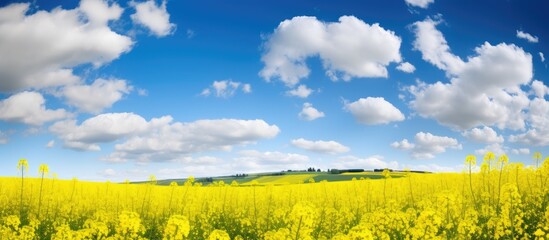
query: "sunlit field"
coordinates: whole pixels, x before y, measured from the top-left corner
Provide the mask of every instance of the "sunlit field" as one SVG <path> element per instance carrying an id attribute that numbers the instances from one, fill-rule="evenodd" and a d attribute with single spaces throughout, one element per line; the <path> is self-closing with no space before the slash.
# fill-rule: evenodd
<path id="1" fill-rule="evenodd" d="M 195 182 L 191 176 L 182 186 L 174 182 L 169 186 L 160 186 L 153 175 L 146 183 L 139 184 L 106 182 L 102 183 L 55 179 L 46 165 L 40 165 L 39 178 L 30 178 L 26 161 L 21 159 L 17 167 L 22 177 L 0 178 L 0 239 L 374 239 L 544 239 L 549 231 L 548 191 L 549 157 L 544 163 L 540 154 L 534 154 L 534 167 L 526 167 L 522 164 L 509 162 L 507 156 L 489 153 L 477 162 L 474 156 L 466 156 L 466 169 L 461 173 L 443 173 L 425 174 L 380 172 L 383 178 L 373 179 L 366 178 L 335 182 L 309 180 L 312 174 L 294 175 L 256 179 L 244 184 L 217 182 L 207 185 Z M 299 178 L 300 184 L 273 184 L 286 182 Z"/>

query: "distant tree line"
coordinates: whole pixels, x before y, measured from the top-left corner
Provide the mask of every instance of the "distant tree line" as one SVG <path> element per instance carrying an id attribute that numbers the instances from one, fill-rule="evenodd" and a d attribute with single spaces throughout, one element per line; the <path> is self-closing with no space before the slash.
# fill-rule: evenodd
<path id="1" fill-rule="evenodd" d="M 235 177 L 245 177 L 250 176 L 248 174 L 244 173 L 240 174 L 237 174 L 233 176 Z"/>
<path id="2" fill-rule="evenodd" d="M 332 174 L 338 174 L 348 172 L 363 172 L 366 170 L 362 169 L 328 169 L 328 172 Z"/>
<path id="3" fill-rule="evenodd" d="M 320 167 L 319 169 L 315 169 L 314 167 L 309 167 L 308 169 L 304 170 L 295 170 L 289 169 L 285 172 L 321 172 L 321 171 Z M 284 172 L 283 170 L 282 172 Z"/>

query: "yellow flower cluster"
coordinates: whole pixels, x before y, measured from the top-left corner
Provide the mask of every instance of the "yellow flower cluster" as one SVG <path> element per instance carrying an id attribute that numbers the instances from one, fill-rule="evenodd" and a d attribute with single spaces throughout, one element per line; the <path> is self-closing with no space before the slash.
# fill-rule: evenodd
<path id="1" fill-rule="evenodd" d="M 43 177 L 49 170 L 46 166 L 40 169 L 38 178 L 30 178 L 22 174 L 20 178 L 0 178 L 0 239 L 199 239 L 265 239 L 269 240 L 342 239 L 549 239 L 549 159 L 543 162 L 536 158 L 539 167 L 526 167 L 519 163 L 509 163 L 508 157 L 488 153 L 478 169 L 475 156 L 467 156 L 464 173 L 417 174 L 409 171 L 401 174 L 385 170 L 378 179 L 359 178 L 353 181 L 333 182 L 302 181 L 298 184 L 264 185 L 257 181 L 242 183 L 219 182 L 205 186 L 191 178 L 181 185 L 174 182 L 162 187 L 153 175 L 145 184 L 88 182 L 77 180 L 61 180 L 54 177 Z M 18 163 L 19 172 L 24 173 L 29 166 L 23 160 Z"/>

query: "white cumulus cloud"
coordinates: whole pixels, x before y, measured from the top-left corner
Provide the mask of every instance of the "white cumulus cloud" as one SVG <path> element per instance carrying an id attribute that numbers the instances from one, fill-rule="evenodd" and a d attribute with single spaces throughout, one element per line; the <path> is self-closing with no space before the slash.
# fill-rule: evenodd
<path id="1" fill-rule="evenodd" d="M 72 115 L 63 109 L 58 109 L 54 110 L 46 108 L 45 103 L 46 101 L 40 93 L 36 92 L 25 91 L 13 95 L 5 99 L 0 101 L 0 120 L 5 120 L 3 121 L 22 123 L 32 125 L 42 125 L 43 123 L 66 118 Z"/>
<path id="2" fill-rule="evenodd" d="M 343 16 L 339 18 L 339 22 L 323 22 L 314 17 L 300 16 L 281 22 L 271 35 L 266 37 L 264 45 L 265 51 L 261 58 L 265 65 L 259 74 L 266 80 L 278 78 L 289 87 L 293 87 L 309 75 L 310 70 L 305 61 L 312 57 L 320 57 L 327 75 L 334 80 L 341 79 L 347 81 L 355 77 L 388 77 L 386 66 L 393 62 L 401 62 L 401 56 L 399 51 L 401 40 L 394 32 L 383 28 L 378 23 L 370 25 L 353 16 Z"/>
<path id="3" fill-rule="evenodd" d="M 495 143 L 488 145 L 481 149 L 476 150 L 475 153 L 475 154 L 483 156 L 484 155 L 489 152 L 491 152 L 495 154 L 497 156 L 505 154 L 508 152 L 508 148 L 499 143 Z"/>
<path id="4" fill-rule="evenodd" d="M 543 82 L 538 80 L 534 80 L 531 85 L 531 88 L 537 98 L 544 98 L 546 94 L 547 96 L 549 93 L 549 87 L 546 86 Z"/>
<path id="5" fill-rule="evenodd" d="M 512 153 L 516 155 L 529 155 L 530 153 L 530 149 L 526 148 L 521 148 L 517 149 L 512 149 Z"/>
<path id="6" fill-rule="evenodd" d="M 152 119 L 148 121 L 135 113 L 108 113 L 98 115 L 84 121 L 79 125 L 76 120 L 61 121 L 50 126 L 49 130 L 63 140 L 65 147 L 77 150 L 88 151 L 99 151 L 102 143 L 116 142 L 113 152 L 104 158 L 104 160 L 114 162 L 123 162 L 129 160 L 135 160 L 140 162 L 177 160 L 194 153 L 221 150 L 229 150 L 234 146 L 239 146 L 251 144 L 261 140 L 275 137 L 280 131 L 276 125 L 270 125 L 262 120 L 245 120 L 233 119 L 199 120 L 187 123 L 179 122 L 174 122 L 171 116 L 166 116 Z"/>
<path id="7" fill-rule="evenodd" d="M 405 0 L 405 1 L 407 5 L 421 8 L 425 9 L 428 8 L 429 4 L 435 3 L 434 2 L 434 0 Z"/>
<path id="8" fill-rule="evenodd" d="M 163 37 L 172 34 L 176 26 L 176 25 L 169 22 L 170 15 L 167 11 L 167 1 L 163 0 L 161 4 L 159 5 L 156 4 L 155 0 L 150 0 L 143 2 L 138 3 L 132 1 L 130 5 L 131 5 L 135 8 L 136 12 L 130 16 L 133 22 L 137 24 L 141 25 L 149 29 L 151 33 L 159 37 Z"/>
<path id="9" fill-rule="evenodd" d="M 538 43 L 539 41 L 538 37 L 522 31 L 521 30 L 517 30 L 516 32 L 516 36 L 519 38 L 527 40 L 529 42 L 534 43 Z"/>
<path id="10" fill-rule="evenodd" d="M 114 32 L 107 24 L 111 21 L 119 20 L 123 10 L 118 4 L 100 0 L 82 0 L 79 7 L 69 10 L 58 8 L 48 11 L 41 10 L 27 15 L 30 5 L 26 3 L 11 4 L 0 9 L 0 57 L 0 92 L 10 92 L 31 88 L 36 89 L 77 83 L 80 79 L 72 73 L 72 67 L 84 64 L 92 64 L 97 67 L 116 59 L 123 53 L 128 52 L 134 44 L 131 38 Z"/>
<path id="11" fill-rule="evenodd" d="M 464 64 L 464 62 L 457 56 L 453 55 L 447 42 L 442 33 L 435 27 L 443 21 L 440 19 L 435 20 L 428 18 L 425 20 L 416 22 L 412 25 L 416 38 L 413 44 L 415 50 L 419 50 L 422 54 L 422 59 L 441 69 L 453 74 L 460 71 Z"/>
<path id="12" fill-rule="evenodd" d="M 321 141 L 323 140 L 314 141 L 308 140 L 302 138 L 291 140 L 291 144 L 296 147 L 306 150 L 319 153 L 330 154 L 336 154 L 348 152 L 350 150 L 349 147 L 342 145 L 342 144 L 335 141 Z"/>
<path id="13" fill-rule="evenodd" d="M 133 90 L 133 87 L 129 85 L 125 80 L 112 79 L 108 80 L 99 78 L 90 85 L 71 85 L 65 86 L 62 90 L 62 94 L 67 101 L 67 104 L 76 107 L 81 111 L 91 113 L 98 113 L 111 106 L 122 98 L 126 94 Z"/>
<path id="14" fill-rule="evenodd" d="M 470 130 L 466 131 L 463 132 L 462 135 L 467 138 L 473 141 L 487 144 L 500 143 L 504 142 L 504 140 L 503 136 L 497 134 L 497 132 L 493 129 L 489 127 L 484 126 L 483 128 L 474 128 Z"/>
<path id="15" fill-rule="evenodd" d="M 132 113 L 107 113 L 95 116 L 84 121 L 79 125 L 76 120 L 68 120 L 57 122 L 50 126 L 49 130 L 63 140 L 65 147 L 77 150 L 90 151 L 100 151 L 99 143 L 104 143 L 113 142 L 119 139 L 136 134 L 142 134 L 146 132 L 149 126 L 147 121 L 140 116 Z"/>
<path id="16" fill-rule="evenodd" d="M 549 102 L 543 98 L 536 98 L 531 101 L 530 102 L 528 115 L 528 119 L 530 123 L 530 129 L 523 133 L 511 135 L 509 138 L 509 141 L 514 142 L 525 144 L 531 146 L 549 146 Z"/>
<path id="17" fill-rule="evenodd" d="M 525 110 L 529 104 L 528 94 L 521 90 L 521 86 L 526 85 L 530 82 L 533 74 L 532 56 L 519 47 L 503 43 L 494 46 L 487 42 L 475 49 L 476 55 L 467 58 L 467 62 L 463 62 L 460 58 L 452 54 L 442 34 L 435 27 L 437 23 L 430 19 L 420 22 L 416 22 L 414 26 L 416 37 L 415 48 L 421 52 L 425 60 L 445 71 L 452 80 L 448 83 L 437 82 L 432 84 L 420 83 L 409 88 L 415 99 L 410 102 L 411 107 L 423 117 L 434 119 L 441 124 L 457 129 L 465 130 L 477 126 L 496 126 L 501 129 L 519 130 L 525 128 Z"/>
<path id="18" fill-rule="evenodd" d="M 303 84 L 300 84 L 300 85 L 293 89 L 286 92 L 289 96 L 294 96 L 302 98 L 306 98 L 314 91 Z"/>
<path id="19" fill-rule="evenodd" d="M 403 139 L 402 141 L 398 142 L 394 142 L 390 145 L 394 148 L 407 151 L 410 151 L 411 157 L 415 159 L 430 159 L 435 158 L 435 155 L 446 152 L 447 149 L 462 149 L 462 146 L 456 139 L 444 136 L 437 136 L 427 132 L 420 132 L 415 135 L 414 142 L 410 143 L 407 139 Z"/>
<path id="20" fill-rule="evenodd" d="M 408 73 L 412 73 L 416 70 L 415 66 L 408 62 L 403 62 L 397 66 L 396 69 L 403 72 Z"/>
<path id="21" fill-rule="evenodd" d="M 369 97 L 365 98 L 361 98 L 355 102 L 349 103 L 345 103 L 344 108 L 352 113 L 356 120 L 360 123 L 368 125 L 387 124 L 391 122 L 398 121 L 403 121 L 405 118 L 403 114 L 395 107 L 390 103 L 386 101 L 383 97 Z"/>
<path id="22" fill-rule="evenodd" d="M 312 121 L 325 116 L 325 114 L 324 113 L 319 111 L 315 108 L 313 106 L 311 103 L 304 103 L 303 106 L 302 110 L 298 115 L 299 118 L 306 121 Z"/>

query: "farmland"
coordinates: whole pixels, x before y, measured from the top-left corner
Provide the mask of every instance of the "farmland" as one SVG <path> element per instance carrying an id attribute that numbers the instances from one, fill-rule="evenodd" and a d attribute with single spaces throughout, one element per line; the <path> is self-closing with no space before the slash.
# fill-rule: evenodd
<path id="1" fill-rule="evenodd" d="M 490 153 L 477 163 L 475 156 L 467 156 L 464 173 L 444 173 L 420 174 L 407 172 L 357 173 L 330 174 L 326 173 L 294 173 L 275 176 L 242 176 L 239 182 L 229 177 L 217 179 L 210 184 L 204 184 L 189 176 L 181 185 L 174 181 L 166 187 L 153 176 L 142 184 L 80 181 L 76 179 L 61 180 L 51 176 L 47 167 L 41 165 L 38 178 L 28 178 L 26 161 L 21 160 L 17 166 L 22 176 L 0 178 L 0 239 L 7 239 L 537 239 L 543 239 L 549 232 L 549 191 L 547 185 L 549 174 L 549 159 L 541 164 L 541 156 L 536 156 L 536 167 L 525 167 L 522 163 L 510 163 L 506 155 L 497 156 Z"/>

